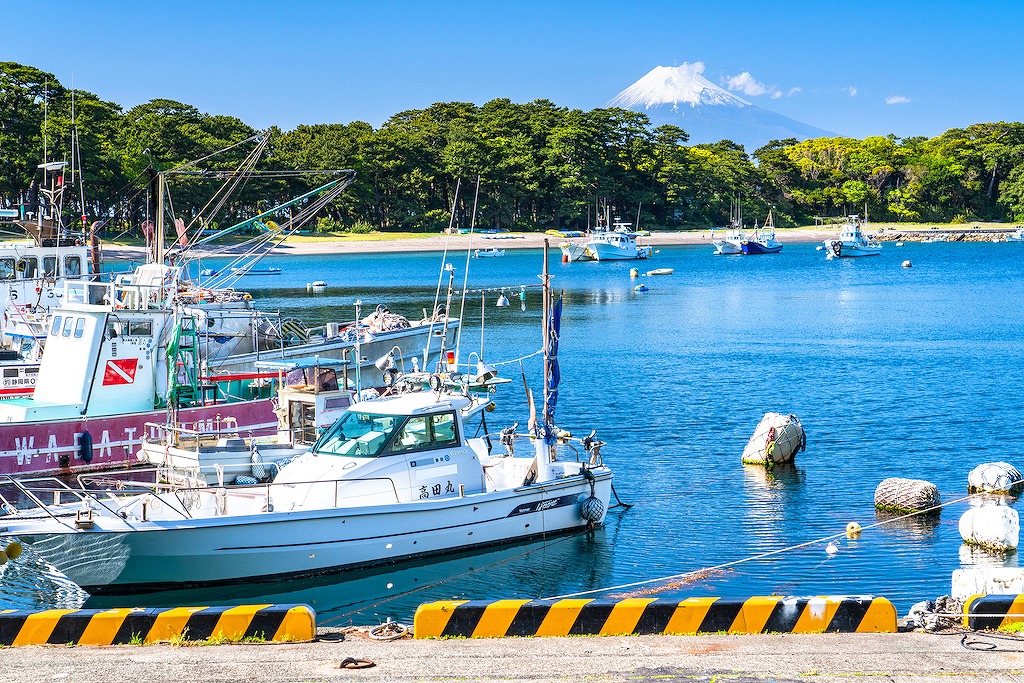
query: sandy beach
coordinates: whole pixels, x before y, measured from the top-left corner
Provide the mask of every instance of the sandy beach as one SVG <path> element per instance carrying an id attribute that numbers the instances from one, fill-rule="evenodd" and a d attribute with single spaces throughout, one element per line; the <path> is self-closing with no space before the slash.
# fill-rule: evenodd
<path id="1" fill-rule="evenodd" d="M 553 250 L 568 239 L 543 233 L 502 233 L 498 235 L 433 234 L 392 239 L 368 238 L 362 235 L 317 237 L 304 235 L 290 238 L 271 252 L 276 256 L 323 254 L 354 254 L 400 252 L 440 252 L 446 249 L 456 252 L 493 247 L 503 249 L 541 248 L 546 238 Z M 920 241 L 930 234 L 951 233 L 968 234 L 969 240 L 959 236 L 958 241 L 985 241 L 1020 227 L 1008 224 L 986 223 L 966 225 L 944 225 L 938 226 L 918 224 L 874 223 L 865 231 L 884 241 L 900 239 Z M 682 231 L 660 231 L 639 238 L 638 243 L 655 247 L 682 245 L 704 245 L 713 250 L 712 240 L 724 236 L 725 231 L 719 228 L 712 233 L 709 229 Z M 776 238 L 783 243 L 820 243 L 825 239 L 838 237 L 840 225 L 823 227 L 776 228 Z M 145 259 L 145 248 L 141 246 L 109 244 L 104 246 L 104 253 L 111 257 L 139 260 Z M 213 249 L 205 249 L 198 252 L 200 258 L 241 254 L 244 248 L 223 245 Z"/>

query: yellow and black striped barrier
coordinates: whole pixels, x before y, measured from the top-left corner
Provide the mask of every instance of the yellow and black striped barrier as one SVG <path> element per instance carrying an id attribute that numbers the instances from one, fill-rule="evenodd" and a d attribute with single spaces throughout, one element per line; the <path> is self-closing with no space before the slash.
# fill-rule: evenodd
<path id="1" fill-rule="evenodd" d="M 57 609 L 41 611 L 0 610 L 0 645 L 11 646 L 55 644 L 100 645 L 123 644 L 139 644 L 179 640 L 201 641 L 216 638 L 232 641 L 247 639 L 274 641 L 306 641 L 315 639 L 315 613 L 309 606 L 264 604 L 229 607 L 125 608 L 102 610 L 71 610 Z"/>
<path id="2" fill-rule="evenodd" d="M 1024 623 L 1024 594 L 1012 594 L 1002 595 L 980 594 L 971 596 L 965 601 L 963 621 L 965 628 L 976 630 L 995 629 L 1017 623 Z"/>
<path id="3" fill-rule="evenodd" d="M 844 597 L 785 598 L 780 595 L 738 600 L 714 598 L 691 598 L 681 601 L 646 598 L 615 600 L 569 599 L 557 600 L 441 601 L 420 605 L 414 617 L 414 634 L 417 639 L 449 636 L 484 637 L 534 636 L 735 633 L 897 632 L 895 607 L 886 598 Z"/>

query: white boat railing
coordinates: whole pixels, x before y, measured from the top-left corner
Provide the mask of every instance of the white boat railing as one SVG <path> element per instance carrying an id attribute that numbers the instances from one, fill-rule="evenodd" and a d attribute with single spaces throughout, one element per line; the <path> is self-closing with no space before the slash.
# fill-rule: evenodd
<path id="1" fill-rule="evenodd" d="M 555 444 L 554 460 L 584 462 L 592 466 L 598 466 L 603 465 L 603 457 L 600 449 L 606 444 L 591 437 L 578 438 L 569 436 L 559 436 Z M 520 452 L 518 444 L 523 443 L 523 453 L 532 452 L 535 447 L 536 437 L 527 433 L 510 433 L 504 431 L 494 434 L 487 434 L 479 438 L 489 438 L 502 444 L 513 454 Z"/>
<path id="2" fill-rule="evenodd" d="M 131 310 L 165 310 L 170 308 L 177 285 L 170 284 L 150 285 L 132 284 L 121 282 L 68 281 L 64 283 L 63 305 L 80 305 L 110 307 Z"/>
<path id="3" fill-rule="evenodd" d="M 369 477 L 314 481 L 289 482 L 285 484 L 270 482 L 249 485 L 209 486 L 199 482 L 189 485 L 147 482 L 134 479 L 116 479 L 108 473 L 97 475 L 78 475 L 79 488 L 74 488 L 55 477 L 20 479 L 0 474 L 0 525 L 8 515 L 22 519 L 41 512 L 63 526 L 73 527 L 60 518 L 82 515 L 72 507 L 79 502 L 83 511 L 95 504 L 105 509 L 112 518 L 133 529 L 132 521 L 150 521 L 148 509 L 156 512 L 158 507 L 170 510 L 183 519 L 195 519 L 192 510 L 213 510 L 214 514 L 201 517 L 227 516 L 227 499 L 250 498 L 254 508 L 245 514 L 273 512 L 273 492 L 298 487 L 309 487 L 304 499 L 319 493 L 319 500 L 334 500 L 331 506 L 311 506 L 305 510 L 352 507 L 344 503 L 355 499 L 373 497 L 373 504 L 401 503 L 394 480 L 389 477 Z M 122 473 L 133 475 L 162 472 L 164 468 L 136 468 Z M 133 519 L 127 513 L 127 508 L 140 507 L 140 515 Z M 168 504 L 168 493 L 176 498 L 178 506 Z M 12 492 L 20 493 L 26 500 L 11 499 Z M 144 498 L 149 493 L 153 498 Z M 45 502 L 47 496 L 52 502 Z"/>

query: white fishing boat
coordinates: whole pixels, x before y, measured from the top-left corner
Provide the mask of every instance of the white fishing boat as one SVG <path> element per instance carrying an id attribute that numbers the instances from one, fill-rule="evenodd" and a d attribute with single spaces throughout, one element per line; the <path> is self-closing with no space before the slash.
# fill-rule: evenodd
<path id="1" fill-rule="evenodd" d="M 92 594 L 128 593 L 294 577 L 366 568 L 582 530 L 603 523 L 612 493 L 612 472 L 603 462 L 599 440 L 568 438 L 553 424 L 558 379 L 557 352 L 562 301 L 552 305 L 545 286 L 545 390 L 543 416 L 536 430 L 516 434 L 517 424 L 501 432 L 499 449 L 487 438 L 471 437 L 470 423 L 490 409 L 496 383 L 493 371 L 481 362 L 472 380 L 466 375 L 396 378 L 390 394 L 353 405 L 307 452 L 283 466 L 274 481 L 252 486 L 157 486 L 135 491 L 130 485 L 104 490 L 74 489 L 55 479 L 0 478 L 0 534 L 18 540 Z"/>
<path id="2" fill-rule="evenodd" d="M 1024 226 L 1018 226 L 1016 231 L 1005 236 L 1005 241 L 1010 242 L 1024 242 Z"/>
<path id="3" fill-rule="evenodd" d="M 565 242 L 560 244 L 560 248 L 563 254 L 562 258 L 563 262 L 591 261 L 595 260 L 594 255 L 585 243 L 578 242 Z"/>
<path id="4" fill-rule="evenodd" d="M 320 435 L 335 422 L 355 400 L 347 370 L 351 363 L 346 359 L 331 359 L 318 357 L 285 361 L 263 361 L 256 364 L 257 370 L 276 372 L 278 385 L 276 413 L 278 420 L 277 435 L 259 436 L 238 428 L 234 421 L 221 421 L 217 425 L 149 423 L 137 456 L 140 461 L 158 468 L 155 480 L 179 483 L 203 482 L 195 485 L 255 484 L 272 479 L 283 464 L 308 451 Z M 337 368 L 343 371 L 339 378 Z"/>
<path id="5" fill-rule="evenodd" d="M 501 249 L 494 247 L 490 247 L 485 249 L 478 249 L 474 250 L 474 258 L 486 258 L 501 257 L 505 255 L 505 249 Z"/>
<path id="6" fill-rule="evenodd" d="M 730 227 L 726 230 L 724 238 L 713 240 L 716 255 L 734 255 L 743 253 L 742 244 L 746 238 L 742 231 L 742 207 L 739 201 L 732 201 L 731 208 Z"/>
<path id="7" fill-rule="evenodd" d="M 616 222 L 614 230 L 598 230 L 593 232 L 585 245 L 587 250 L 592 254 L 593 260 L 600 261 L 645 259 L 653 256 L 653 247 L 637 244 L 637 235 L 631 231 L 631 223 Z"/>
<path id="8" fill-rule="evenodd" d="M 231 267 L 230 270 L 234 275 L 245 276 L 281 275 L 282 271 L 281 267 L 266 267 L 262 268 L 248 267 L 242 266 L 244 267 Z"/>
<path id="9" fill-rule="evenodd" d="M 843 225 L 839 237 L 825 240 L 824 245 L 826 253 L 826 258 L 830 259 L 834 257 L 857 257 L 879 255 L 882 250 L 882 244 L 876 240 L 868 237 L 863 232 L 861 218 L 857 215 L 850 215 L 847 222 Z"/>

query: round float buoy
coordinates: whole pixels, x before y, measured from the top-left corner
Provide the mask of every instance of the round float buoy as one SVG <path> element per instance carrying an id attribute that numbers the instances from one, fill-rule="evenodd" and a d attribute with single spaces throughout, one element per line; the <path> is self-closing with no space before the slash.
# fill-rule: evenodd
<path id="1" fill-rule="evenodd" d="M 588 522 L 596 523 L 601 519 L 604 513 L 604 505 L 602 501 L 595 496 L 590 496 L 581 503 L 580 512 L 583 519 Z"/>
<path id="2" fill-rule="evenodd" d="M 910 260 L 904 260 L 901 266 L 903 268 L 911 268 L 912 264 Z"/>
<path id="3" fill-rule="evenodd" d="M 846 533 L 847 537 L 852 539 L 859 537 L 862 531 L 861 525 L 856 522 L 850 522 L 846 527 Z"/>
<path id="4" fill-rule="evenodd" d="M 637 278 L 639 275 L 639 270 L 636 268 L 631 268 L 629 272 L 630 278 L 633 279 Z"/>
<path id="5" fill-rule="evenodd" d="M 17 559 L 22 553 L 23 547 L 18 541 L 14 541 L 7 545 L 5 550 L 6 556 L 10 559 Z"/>
<path id="6" fill-rule="evenodd" d="M 634 287 L 634 291 L 637 292 L 644 292 L 648 291 L 648 287 L 642 283 Z"/>
<path id="7" fill-rule="evenodd" d="M 834 555 L 838 553 L 839 549 L 838 545 L 834 541 L 830 541 L 826 547 L 826 553 L 830 555 Z"/>

